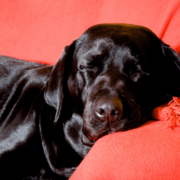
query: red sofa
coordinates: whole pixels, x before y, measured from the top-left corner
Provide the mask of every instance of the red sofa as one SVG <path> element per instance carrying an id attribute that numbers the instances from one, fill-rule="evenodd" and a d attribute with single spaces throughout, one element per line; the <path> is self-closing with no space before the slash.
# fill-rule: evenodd
<path id="1" fill-rule="evenodd" d="M 62 52 L 64 47 L 80 36 L 88 27 L 100 23 L 128 23 L 146 26 L 156 33 L 158 37 L 168 44 L 180 54 L 180 0 L 175 0 L 168 1 L 166 0 L 153 0 L 149 1 L 143 0 L 117 0 L 113 1 L 101 0 L 93 0 L 89 1 L 79 0 L 70 0 L 66 1 L 60 0 L 46 0 L 30 1 L 22 0 L 14 1 L 0 0 L 0 54 L 22 59 L 50 64 L 55 64 Z M 166 122 L 160 121 L 151 121 L 140 127 L 126 132 L 121 132 L 106 136 L 98 140 L 72 176 L 70 180 L 135 180 L 174 180 L 180 179 L 180 128 L 177 127 L 173 129 L 166 128 Z"/>

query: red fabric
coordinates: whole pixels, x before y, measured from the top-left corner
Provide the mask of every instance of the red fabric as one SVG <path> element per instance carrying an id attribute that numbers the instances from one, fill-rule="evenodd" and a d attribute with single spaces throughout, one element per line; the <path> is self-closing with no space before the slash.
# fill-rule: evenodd
<path id="1" fill-rule="evenodd" d="M 30 60 L 52 64 L 56 63 L 62 52 L 64 47 L 69 44 L 75 39 L 76 39 L 89 27 L 95 24 L 102 23 L 129 23 L 143 25 L 151 29 L 164 41 L 172 46 L 176 50 L 180 49 L 180 7 L 180 0 L 170 0 L 172 1 L 164 0 L 119 0 L 112 1 L 106 0 L 93 0 L 89 1 L 83 0 L 70 0 L 66 1 L 62 0 L 40 0 L 36 1 L 18 0 L 15 1 L 11 0 L 0 0 L 0 54 L 28 60 Z"/>
<path id="2" fill-rule="evenodd" d="M 172 97 L 174 98 L 167 104 L 162 105 L 154 109 L 152 113 L 152 116 L 156 119 L 163 121 L 167 121 L 167 126 L 173 128 L 176 126 L 180 126 L 180 98 L 176 97 Z"/>
<path id="3" fill-rule="evenodd" d="M 180 136 L 180 127 L 175 127 L 173 131 L 171 128 L 167 128 L 166 129 L 167 125 L 165 121 L 151 121 L 140 127 L 129 131 L 124 132 L 120 132 L 106 136 L 105 136 L 97 141 L 88 154 L 71 177 L 70 180 L 136 180 L 176 180 L 180 179 Z"/>

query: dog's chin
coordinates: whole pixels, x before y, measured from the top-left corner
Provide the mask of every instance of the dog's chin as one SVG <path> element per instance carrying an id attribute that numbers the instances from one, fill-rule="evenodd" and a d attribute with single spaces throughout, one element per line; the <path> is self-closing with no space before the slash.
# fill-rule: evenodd
<path id="1" fill-rule="evenodd" d="M 96 140 L 89 140 L 82 132 L 82 136 L 81 139 L 82 143 L 88 146 L 92 147 L 94 145 L 95 141 Z"/>

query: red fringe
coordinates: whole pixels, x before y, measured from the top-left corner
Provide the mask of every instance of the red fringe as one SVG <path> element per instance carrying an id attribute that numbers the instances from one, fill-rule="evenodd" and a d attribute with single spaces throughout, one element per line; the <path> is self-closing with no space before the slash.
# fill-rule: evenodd
<path id="1" fill-rule="evenodd" d="M 174 98 L 167 104 L 162 105 L 154 109 L 152 113 L 153 117 L 156 119 L 164 121 L 167 121 L 167 126 L 173 128 L 177 126 L 180 126 L 180 98 L 176 97 L 172 97 Z"/>

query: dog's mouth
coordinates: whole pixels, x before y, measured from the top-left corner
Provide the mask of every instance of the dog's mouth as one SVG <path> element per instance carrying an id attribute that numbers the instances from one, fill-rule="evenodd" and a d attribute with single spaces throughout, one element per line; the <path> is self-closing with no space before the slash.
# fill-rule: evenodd
<path id="1" fill-rule="evenodd" d="M 101 129 L 96 129 L 93 127 L 86 127 L 84 126 L 82 130 L 82 142 L 87 145 L 90 146 L 91 146 L 100 138 L 106 135 L 118 132 L 125 131 L 135 128 L 141 125 L 145 122 L 147 121 L 148 117 L 143 117 L 140 111 L 138 111 L 135 116 L 130 118 L 130 117 L 123 118 L 118 121 L 114 122 L 114 124 L 113 125 L 107 124 Z"/>
<path id="2" fill-rule="evenodd" d="M 148 114 L 145 109 L 145 108 L 140 106 L 136 101 L 131 98 L 124 97 L 110 96 L 107 93 L 105 97 L 105 95 L 98 96 L 94 101 L 88 100 L 86 103 L 83 115 L 82 142 L 87 145 L 92 146 L 93 143 L 103 136 L 117 132 L 122 131 L 126 131 L 135 128 L 139 126 L 145 122 L 148 116 Z"/>
<path id="3" fill-rule="evenodd" d="M 82 140 L 83 144 L 88 145 L 86 146 L 90 146 L 94 145 L 95 142 L 102 137 L 109 134 L 115 133 L 121 131 L 119 130 L 106 130 L 108 131 L 101 132 L 97 135 L 95 135 L 90 132 L 86 133 L 82 133 Z"/>
<path id="4" fill-rule="evenodd" d="M 91 147 L 91 145 L 92 147 L 97 139 L 91 140 L 92 139 L 88 139 L 90 138 L 85 135 L 84 134 L 83 132 L 82 135 L 81 139 L 82 143 L 86 145 Z"/>

